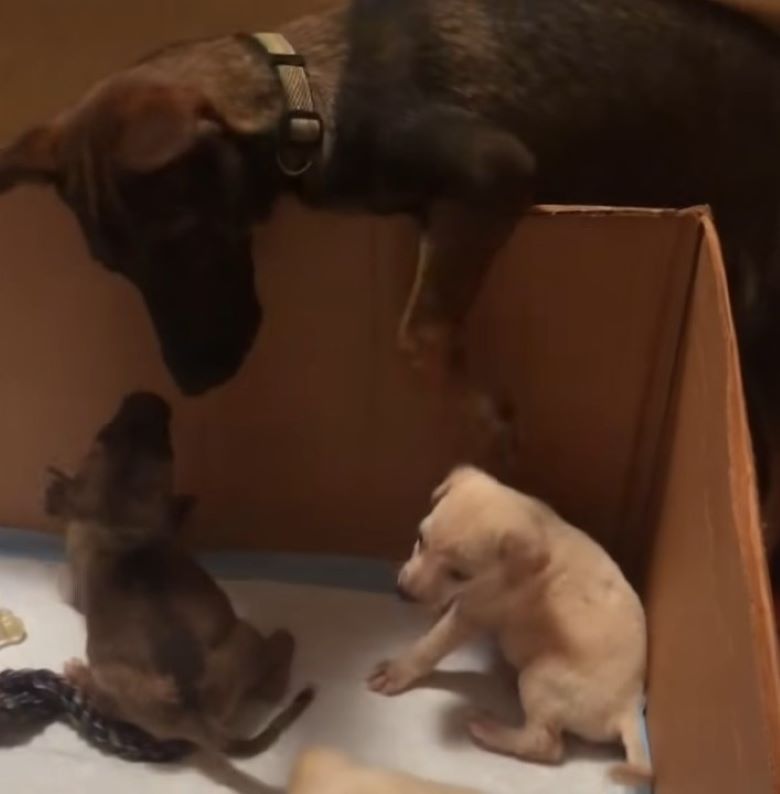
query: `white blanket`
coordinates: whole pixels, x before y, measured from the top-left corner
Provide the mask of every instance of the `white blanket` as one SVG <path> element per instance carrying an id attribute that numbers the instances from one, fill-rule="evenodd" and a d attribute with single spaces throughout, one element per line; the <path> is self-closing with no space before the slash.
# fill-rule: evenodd
<path id="1" fill-rule="evenodd" d="M 427 617 L 389 594 L 259 580 L 223 581 L 239 610 L 263 630 L 281 626 L 291 628 L 298 640 L 292 688 L 311 681 L 319 687 L 316 703 L 269 752 L 240 766 L 270 785 L 283 787 L 294 756 L 304 747 L 317 742 L 343 749 L 362 761 L 391 766 L 447 782 L 473 786 L 489 794 L 617 794 L 626 790 L 607 781 L 607 766 L 620 756 L 619 748 L 585 748 L 574 744 L 570 758 L 559 768 L 548 768 L 490 754 L 471 745 L 465 730 L 465 717 L 472 708 L 489 709 L 511 721 L 521 719 L 516 697 L 506 676 L 485 674 L 493 666 L 487 647 L 469 647 L 447 658 L 429 684 L 392 699 L 369 693 L 363 680 L 376 661 L 390 657 L 426 628 Z M 166 792 L 201 794 L 223 790 L 193 769 L 133 764 L 103 755 L 85 744 L 70 728 L 56 723 L 22 746 L 0 747 L 0 787 L 14 794 L 154 794 Z M 60 671 L 65 659 L 83 656 L 85 635 L 81 617 L 61 601 L 58 590 L 59 563 L 0 554 L 0 607 L 10 608 L 25 621 L 29 637 L 23 644 L 0 650 L 0 668 L 47 667 Z"/>

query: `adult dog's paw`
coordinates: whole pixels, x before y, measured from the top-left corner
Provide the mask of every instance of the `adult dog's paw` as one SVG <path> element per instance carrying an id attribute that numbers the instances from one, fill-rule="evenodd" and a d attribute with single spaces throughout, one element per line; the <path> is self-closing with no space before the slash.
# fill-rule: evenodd
<path id="1" fill-rule="evenodd" d="M 455 343 L 455 330 L 449 322 L 426 321 L 403 323 L 398 332 L 398 347 L 408 359 L 413 369 L 428 379 L 436 381 L 446 381 L 450 373 L 456 366 L 461 352 Z"/>
<path id="2" fill-rule="evenodd" d="M 403 658 L 379 663 L 367 679 L 369 689 L 380 694 L 389 695 L 395 695 L 406 689 L 420 677 L 420 672 L 416 667 L 403 659 Z"/>

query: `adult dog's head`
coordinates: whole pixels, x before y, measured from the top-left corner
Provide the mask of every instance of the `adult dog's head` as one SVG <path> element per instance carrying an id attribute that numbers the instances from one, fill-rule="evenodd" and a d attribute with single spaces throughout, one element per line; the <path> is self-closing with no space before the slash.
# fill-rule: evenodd
<path id="1" fill-rule="evenodd" d="M 250 238 L 252 220 L 268 215 L 284 179 L 276 164 L 277 131 L 284 108 L 283 89 L 266 53 L 248 38 L 238 36 L 173 46 L 98 84 L 73 107 L 50 122 L 30 130 L 0 153 L 0 192 L 27 181 L 52 185 L 76 214 L 93 256 L 109 269 L 121 273 L 140 290 L 157 333 L 166 364 L 182 390 L 193 395 L 225 381 L 237 371 L 253 341 L 261 320 L 261 309 L 255 293 Z"/>

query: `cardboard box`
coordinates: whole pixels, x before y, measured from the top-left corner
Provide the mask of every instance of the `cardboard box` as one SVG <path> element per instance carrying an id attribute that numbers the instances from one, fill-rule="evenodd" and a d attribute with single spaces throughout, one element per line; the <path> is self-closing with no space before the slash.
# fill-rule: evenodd
<path id="1" fill-rule="evenodd" d="M 494 269 L 470 325 L 472 363 L 479 376 L 516 405 L 522 460 L 517 484 L 540 495 L 607 545 L 645 593 L 651 637 L 648 719 L 660 794 L 767 794 L 780 791 L 780 680 L 735 342 L 717 238 L 706 213 L 547 208 L 528 219 Z M 174 402 L 180 484 L 202 498 L 192 539 L 200 545 L 353 553 L 397 558 L 406 552 L 432 486 L 456 457 L 457 421 L 449 394 L 424 389 L 395 350 L 395 330 L 416 261 L 417 231 L 408 222 L 309 214 L 292 204 L 257 234 L 258 285 L 268 316 L 250 360 L 235 381 L 198 401 L 180 398 L 165 371 L 139 297 L 129 284 L 90 263 L 74 221 L 49 193 L 29 188 L 0 199 L 0 251 L 4 252 L 0 296 L 0 427 L 5 465 L 0 487 L 0 525 L 42 527 L 41 488 L 45 465 L 72 466 L 123 393 L 135 388 L 155 388 Z M 102 0 L 80 0 L 78 7 L 57 0 L 36 0 L 10 7 L 3 18 L 0 132 L 3 138 L 63 107 L 100 75 L 171 39 L 242 29 L 271 28 L 283 19 L 327 2 L 139 0 L 126 15 Z"/>

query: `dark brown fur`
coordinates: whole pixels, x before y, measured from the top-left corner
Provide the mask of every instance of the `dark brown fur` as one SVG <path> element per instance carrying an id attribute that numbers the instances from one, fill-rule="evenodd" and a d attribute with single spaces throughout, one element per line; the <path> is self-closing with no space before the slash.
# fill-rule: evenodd
<path id="1" fill-rule="evenodd" d="M 136 393 L 125 399 L 115 417 L 100 431 L 86 459 L 74 478 L 55 471 L 45 499 L 48 511 L 66 522 L 70 566 L 87 626 L 87 663 L 69 663 L 66 673 L 105 714 L 137 724 L 159 739 L 185 739 L 212 753 L 251 755 L 266 749 L 311 700 L 312 692 L 305 689 L 268 727 L 250 739 L 237 738 L 230 730 L 238 712 L 248 699 L 257 698 L 277 704 L 287 687 L 295 641 L 286 630 L 265 637 L 236 615 L 225 593 L 177 542 L 171 530 L 191 501 L 172 494 L 172 457 L 168 425 L 170 412 L 164 401 L 152 394 Z"/>

